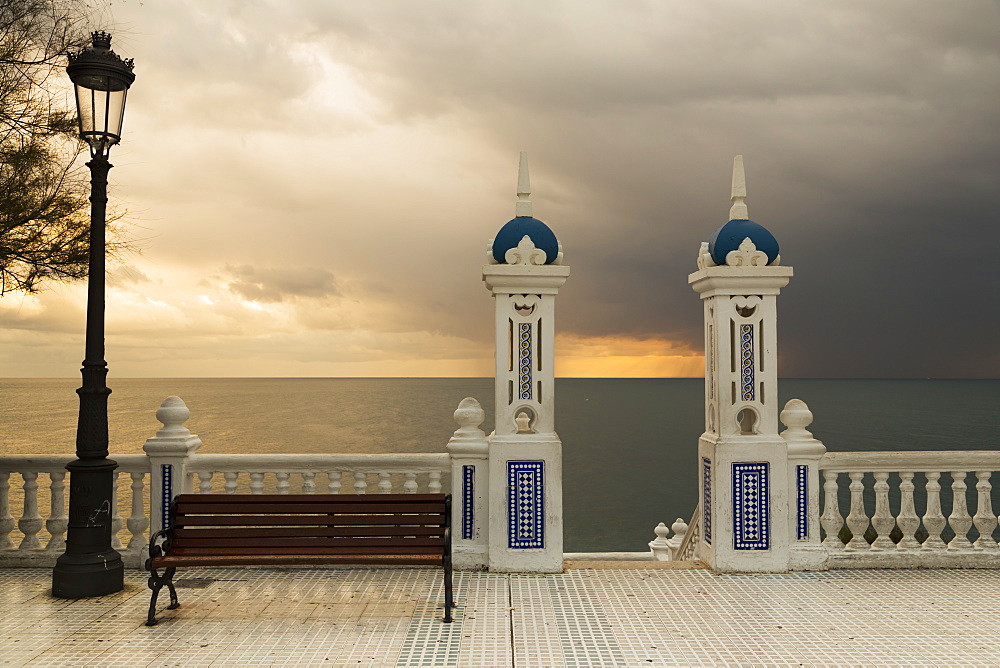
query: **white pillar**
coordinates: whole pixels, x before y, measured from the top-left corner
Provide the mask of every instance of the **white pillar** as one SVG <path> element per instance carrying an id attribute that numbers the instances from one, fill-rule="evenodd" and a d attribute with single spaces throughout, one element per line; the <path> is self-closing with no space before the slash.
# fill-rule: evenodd
<path id="1" fill-rule="evenodd" d="M 488 566 L 488 533 L 489 445 L 484 432 L 478 427 L 485 419 L 485 413 L 476 398 L 466 397 L 454 413 L 454 418 L 459 427 L 449 441 L 447 448 L 451 458 L 452 502 L 452 537 L 453 567 L 458 570 L 485 570 Z"/>
<path id="2" fill-rule="evenodd" d="M 487 255 L 492 263 L 483 267 L 483 279 L 495 300 L 496 362 L 495 385 L 495 429 L 489 440 L 489 569 L 498 572 L 562 572 L 563 546 L 561 441 L 555 431 L 554 404 L 554 312 L 556 295 L 571 271 L 561 264 L 563 256 L 555 236 L 545 224 L 531 216 L 526 158 L 522 153 L 519 173 L 517 215 L 500 230 Z"/>
<path id="3" fill-rule="evenodd" d="M 819 503 L 819 463 L 826 451 L 825 445 L 814 437 L 806 428 L 813 421 L 813 415 L 805 403 L 797 398 L 787 402 L 779 417 L 788 428 L 780 434 L 787 444 L 788 470 L 793 505 L 792 512 L 790 568 L 794 570 L 818 570 L 827 568 L 827 551 L 821 546 L 819 518 L 820 514 Z"/>
<path id="4" fill-rule="evenodd" d="M 191 475 L 187 469 L 188 458 L 196 453 L 201 445 L 201 440 L 182 425 L 190 416 L 190 411 L 179 397 L 172 396 L 165 399 L 156 413 L 157 418 L 163 425 L 153 438 L 147 439 L 143 447 L 149 459 L 151 475 L 150 484 L 150 523 L 152 532 L 162 529 L 166 522 L 170 502 L 179 494 L 188 492 L 191 488 Z"/>
<path id="5" fill-rule="evenodd" d="M 717 572 L 783 572 L 789 569 L 789 546 L 792 538 L 786 441 L 778 435 L 776 297 L 792 276 L 792 268 L 778 266 L 777 243 L 767 230 L 746 219 L 745 190 L 741 156 L 734 162 L 732 219 L 717 232 L 710 244 L 703 244 L 698 260 L 699 270 L 689 276 L 689 283 L 703 300 L 705 319 L 705 431 L 700 438 L 698 466 L 702 507 L 702 534 L 696 555 Z M 769 252 L 759 251 L 752 238 L 756 238 Z"/>

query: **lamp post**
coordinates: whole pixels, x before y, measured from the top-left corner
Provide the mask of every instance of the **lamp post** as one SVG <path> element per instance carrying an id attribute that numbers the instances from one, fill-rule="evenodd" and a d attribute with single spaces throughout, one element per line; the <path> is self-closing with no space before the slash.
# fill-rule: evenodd
<path id="1" fill-rule="evenodd" d="M 108 459 L 107 398 L 111 391 L 106 385 L 107 364 L 104 358 L 105 246 L 107 175 L 112 166 L 107 159 L 110 147 L 119 142 L 127 91 L 134 79 L 132 59 L 123 60 L 110 49 L 111 36 L 104 32 L 92 32 L 92 45 L 71 56 L 67 71 L 75 87 L 81 138 L 89 144 L 91 160 L 87 164 L 91 172 L 91 216 L 85 356 L 82 371 L 82 387 L 77 390 L 80 400 L 76 447 L 77 459 L 66 465 L 70 475 L 69 519 L 65 553 L 59 557 L 53 571 L 53 595 L 62 598 L 79 598 L 106 595 L 123 589 L 124 566 L 119 553 L 111 547 L 111 535 L 115 461 Z"/>

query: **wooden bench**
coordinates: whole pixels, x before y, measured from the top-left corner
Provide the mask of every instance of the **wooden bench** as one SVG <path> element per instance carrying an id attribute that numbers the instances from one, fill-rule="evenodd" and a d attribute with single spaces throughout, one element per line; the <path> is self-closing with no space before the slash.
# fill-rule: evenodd
<path id="1" fill-rule="evenodd" d="M 148 584 L 152 592 L 146 626 L 156 625 L 155 608 L 160 589 L 166 584 L 171 601 L 167 609 L 177 609 L 179 604 L 172 579 L 177 567 L 199 566 L 292 565 L 327 564 L 390 565 L 430 565 L 444 568 L 445 610 L 443 622 L 451 622 L 453 606 L 450 522 L 451 495 L 440 494 L 318 495 L 179 494 L 170 507 L 169 528 L 157 532 L 151 537 L 146 568 L 150 573 Z"/>

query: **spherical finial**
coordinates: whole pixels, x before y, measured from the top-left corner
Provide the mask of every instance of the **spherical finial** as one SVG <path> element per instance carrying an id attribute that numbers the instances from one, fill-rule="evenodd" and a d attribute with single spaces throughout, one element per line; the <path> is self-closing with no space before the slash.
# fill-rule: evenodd
<path id="1" fill-rule="evenodd" d="M 689 526 L 684 520 L 683 518 L 677 518 L 673 524 L 672 524 L 671 528 L 676 536 L 681 536 L 685 535 L 688 530 Z"/>
<path id="2" fill-rule="evenodd" d="M 657 538 L 654 540 L 661 541 L 665 541 L 671 530 L 667 528 L 664 522 L 660 522 L 654 529 L 654 532 Z"/>
<path id="3" fill-rule="evenodd" d="M 459 432 L 467 432 L 478 431 L 478 427 L 485 419 L 485 413 L 480 404 L 475 398 L 469 397 L 465 397 L 460 403 L 454 414 L 454 419 L 459 426 Z"/>
<path id="4" fill-rule="evenodd" d="M 190 418 L 190 411 L 182 399 L 176 396 L 166 397 L 156 412 L 156 418 L 165 426 L 157 432 L 157 437 L 186 436 L 191 433 L 182 424 Z"/>
<path id="5" fill-rule="evenodd" d="M 787 426 L 790 430 L 797 432 L 800 430 L 805 431 L 805 427 L 809 426 L 812 422 L 814 417 L 812 413 L 805 402 L 799 399 L 791 399 L 786 404 L 780 415 L 781 422 Z"/>

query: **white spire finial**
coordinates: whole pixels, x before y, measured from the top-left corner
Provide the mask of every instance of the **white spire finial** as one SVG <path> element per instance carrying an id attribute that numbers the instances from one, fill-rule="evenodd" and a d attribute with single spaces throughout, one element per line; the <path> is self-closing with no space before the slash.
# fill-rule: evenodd
<path id="1" fill-rule="evenodd" d="M 747 207 L 745 203 L 746 194 L 746 185 L 743 161 L 743 155 L 734 156 L 731 200 L 733 204 L 730 211 L 730 220 L 745 220 L 749 219 Z"/>
<path id="2" fill-rule="evenodd" d="M 530 217 L 532 214 L 532 206 L 529 198 L 530 194 L 530 186 L 527 161 L 527 152 L 520 152 L 517 189 L 516 216 L 526 216 Z"/>

